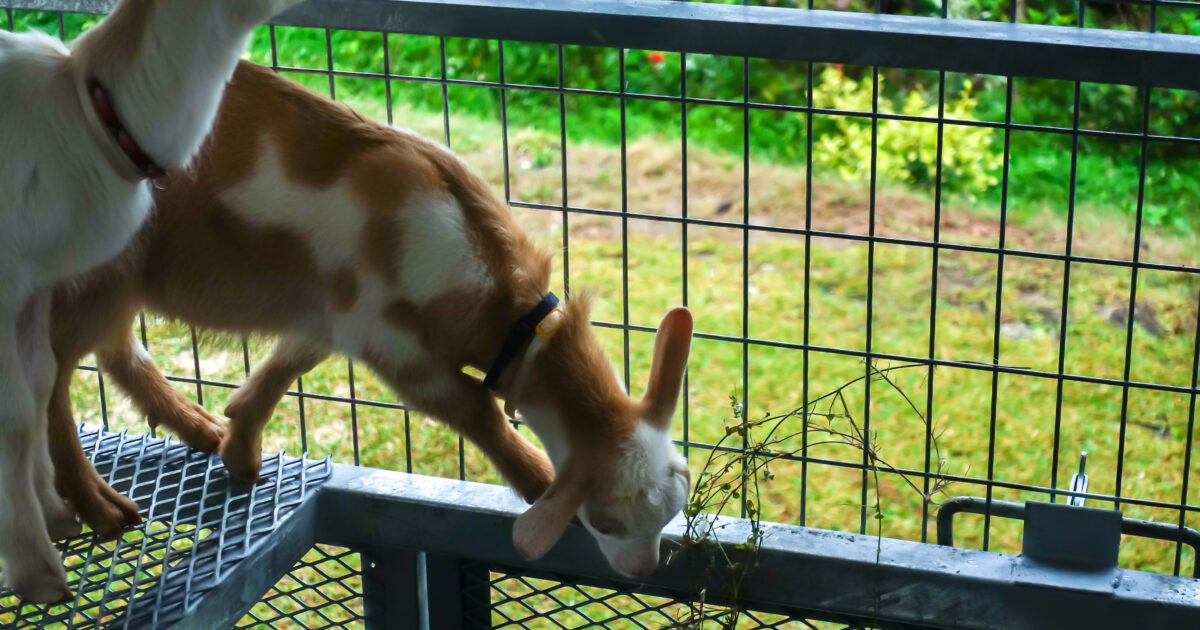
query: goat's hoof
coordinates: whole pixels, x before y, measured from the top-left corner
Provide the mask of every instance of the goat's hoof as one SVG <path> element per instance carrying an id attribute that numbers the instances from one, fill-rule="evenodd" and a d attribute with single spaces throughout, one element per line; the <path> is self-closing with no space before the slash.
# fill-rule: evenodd
<path id="1" fill-rule="evenodd" d="M 210 453 L 217 451 L 226 433 L 224 424 L 214 416 L 195 403 L 191 403 L 187 407 L 173 411 L 169 414 L 160 414 L 156 419 L 173 432 L 187 445 L 197 450 Z"/>
<path id="2" fill-rule="evenodd" d="M 13 566 L 10 584 L 26 603 L 44 603 L 51 604 L 71 600 L 72 593 L 66 582 L 65 572 L 56 553 L 51 553 L 52 558 L 45 558 L 28 562 L 9 562 Z"/>
<path id="3" fill-rule="evenodd" d="M 230 435 L 227 435 L 221 443 L 219 451 L 220 456 L 232 478 L 238 481 L 252 483 L 258 480 L 261 472 L 261 449 L 257 443 L 252 445 L 241 444 Z"/>
<path id="4" fill-rule="evenodd" d="M 65 540 L 79 535 L 82 531 L 82 525 L 77 520 L 73 512 L 69 511 L 54 514 L 46 513 L 46 523 L 47 531 L 51 540 Z"/>
<path id="5" fill-rule="evenodd" d="M 102 488 L 98 489 L 90 503 L 89 514 L 84 520 L 100 538 L 114 538 L 118 536 L 124 531 L 143 522 L 136 503 L 105 484 Z"/>
<path id="6" fill-rule="evenodd" d="M 85 483 L 73 488 L 64 488 L 68 500 L 78 513 L 81 520 L 97 535 L 102 538 L 114 538 L 127 529 L 141 523 L 141 517 L 135 502 L 114 490 L 99 477 L 89 483 Z"/>

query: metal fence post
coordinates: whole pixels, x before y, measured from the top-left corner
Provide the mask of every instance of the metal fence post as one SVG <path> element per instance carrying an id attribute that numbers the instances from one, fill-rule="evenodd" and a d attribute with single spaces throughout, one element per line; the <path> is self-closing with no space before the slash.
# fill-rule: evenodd
<path id="1" fill-rule="evenodd" d="M 456 557 L 425 553 L 429 628 L 439 630 L 473 630 L 491 627 L 489 572 L 484 565 L 465 561 Z"/>
<path id="2" fill-rule="evenodd" d="M 418 552 L 397 549 L 387 550 L 376 549 L 362 552 L 364 608 L 366 627 L 370 629 L 411 628 L 420 628 L 420 601 L 418 595 Z"/>

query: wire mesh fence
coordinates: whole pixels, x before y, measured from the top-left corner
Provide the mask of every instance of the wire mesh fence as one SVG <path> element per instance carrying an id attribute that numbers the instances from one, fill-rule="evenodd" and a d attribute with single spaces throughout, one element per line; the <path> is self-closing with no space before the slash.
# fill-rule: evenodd
<path id="1" fill-rule="evenodd" d="M 1190 171 L 1200 167 L 1200 134 L 1188 113 L 1198 94 L 1160 88 L 686 53 L 280 26 L 257 30 L 249 57 L 368 116 L 443 139 L 494 185 L 538 242 L 559 252 L 553 290 L 597 292 L 596 327 L 626 381 L 636 390 L 645 376 L 656 318 L 672 304 L 688 304 L 697 315 L 697 339 L 674 436 L 693 464 L 723 435 L 734 405 L 751 417 L 799 408 L 851 379 L 867 377 L 843 399 L 897 470 L 927 490 L 939 480 L 952 482 L 951 493 L 1011 500 L 1058 500 L 1080 450 L 1090 451 L 1091 503 L 1119 507 L 1133 516 L 1195 527 L 1200 502 L 1190 481 L 1200 347 L 1200 273 Z M 483 481 L 499 480 L 470 445 L 407 408 L 369 373 L 343 358 L 332 359 L 297 382 L 268 431 L 266 447 L 331 455 L 335 461 Z M 764 518 L 833 529 L 874 533 L 872 502 L 885 505 L 884 535 L 925 541 L 933 535 L 933 509 L 891 472 L 873 476 L 866 454 L 799 433 L 763 494 Z M 1016 2 L 810 2 L 800 7 L 1189 34 L 1200 31 L 1195 4 L 1163 0 L 1045 6 Z M 138 333 L 173 381 L 218 414 L 231 390 L 268 349 L 258 340 L 206 340 L 207 332 L 146 316 Z M 93 368 L 84 366 L 72 395 L 91 426 L 134 428 L 143 423 Z M 1195 559 L 1182 544 L 1131 540 L 1122 548 L 1122 566 L 1186 575 Z M 960 545 L 1011 552 L 1020 550 L 1020 526 L 985 515 L 961 522 Z M 94 21 L 94 16 L 6 9 L 0 27 L 40 27 L 68 40 Z M 346 593 L 331 595 L 296 576 L 272 601 L 295 601 L 295 591 L 330 602 L 330 626 L 359 614 Z M 527 583 L 513 576 L 490 590 L 495 602 L 519 610 Z M 875 366 L 914 364 L 891 390 L 870 377 Z M 254 614 L 261 624 L 287 617 L 290 603 Z M 326 554 L 353 575 L 355 564 L 338 550 Z M 948 465 L 940 470 L 937 442 Z"/>
<path id="2" fill-rule="evenodd" d="M 641 592 L 619 584 L 582 584 L 568 576 L 533 573 L 519 569 L 480 565 L 467 567 L 467 571 L 483 571 L 488 579 L 466 587 L 463 594 L 464 601 L 483 604 L 477 607 L 467 606 L 467 610 L 478 611 L 476 618 L 469 613 L 463 622 L 474 627 L 505 629 L 528 628 L 576 628 L 597 627 L 639 630 L 678 628 L 728 627 L 728 609 L 718 606 L 683 602 L 669 595 Z M 741 611 L 735 628 L 751 630 L 871 630 L 876 627 L 867 621 L 821 618 L 797 611 Z M 915 626 L 888 626 L 913 630 L 920 630 Z"/>
<path id="3" fill-rule="evenodd" d="M 287 576 L 280 580 L 238 624 L 236 628 L 250 628 L 267 627 L 274 628 L 291 627 L 317 630 L 329 628 L 360 627 L 364 618 L 362 572 L 360 555 L 350 550 L 326 545 L 317 545 L 306 554 Z"/>

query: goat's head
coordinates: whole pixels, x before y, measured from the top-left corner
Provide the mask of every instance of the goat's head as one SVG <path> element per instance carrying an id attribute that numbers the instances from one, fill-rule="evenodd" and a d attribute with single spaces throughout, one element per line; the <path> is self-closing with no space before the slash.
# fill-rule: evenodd
<path id="1" fill-rule="evenodd" d="M 691 314 L 683 307 L 668 312 L 657 334 L 648 384 L 641 400 L 629 398 L 611 363 L 605 358 L 589 324 L 587 297 L 570 302 L 556 331 L 533 358 L 516 398 L 518 413 L 541 438 L 556 469 L 555 482 L 515 524 L 514 541 L 518 550 L 530 560 L 542 556 L 555 544 L 574 517 L 593 535 L 613 569 L 629 577 L 642 577 L 654 571 L 658 564 L 662 528 L 685 506 L 690 482 L 687 465 L 672 443 L 669 430 L 687 364 L 693 325 Z"/>

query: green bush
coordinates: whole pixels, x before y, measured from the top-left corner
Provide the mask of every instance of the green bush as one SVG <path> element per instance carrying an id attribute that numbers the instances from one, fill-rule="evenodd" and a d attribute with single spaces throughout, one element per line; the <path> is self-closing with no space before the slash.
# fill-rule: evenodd
<path id="1" fill-rule="evenodd" d="M 747 139 L 740 106 L 691 105 L 687 106 L 688 145 L 737 153 L 748 146 L 752 159 L 803 165 L 807 159 L 807 116 L 782 110 L 752 109 Z M 688 96 L 737 102 L 745 98 L 772 105 L 806 105 L 808 63 L 688 54 L 685 66 Z M 679 53 L 625 50 L 623 74 L 618 50 L 563 46 L 564 82 L 572 88 L 677 96 L 681 93 L 681 63 Z M 445 54 L 447 78 L 499 82 L 502 57 L 505 81 L 555 87 L 559 85 L 559 46 L 516 42 L 493 41 L 447 37 Z M 1057 134 L 1022 132 L 1011 137 L 1010 208 L 1016 211 L 1043 208 L 1065 213 L 1067 188 L 1060 175 L 1071 171 L 1071 153 Z M 1196 181 L 1200 181 L 1200 152 L 1189 144 L 1152 142 L 1146 160 L 1149 181 L 1143 213 L 1148 225 L 1192 229 Z M 942 181 L 944 190 L 996 203 L 1001 195 L 1002 149 L 997 130 L 946 124 Z M 1138 211 L 1126 181 L 1136 178 L 1142 150 L 1138 141 L 1099 143 L 1081 141 L 1077 161 L 1076 202 L 1127 215 Z M 333 61 L 328 60 L 323 29 L 277 28 L 278 63 L 285 66 L 383 73 L 385 51 L 380 33 L 336 31 L 332 35 Z M 877 165 L 881 177 L 929 189 L 936 178 L 936 125 L 880 120 Z M 870 121 L 864 118 L 815 115 L 813 163 L 854 181 L 866 179 L 870 172 Z M 1140 133 L 1146 116 L 1144 91 L 1127 86 L 1084 83 L 1080 91 L 1080 128 Z M 1013 122 L 1070 128 L 1073 123 L 1074 83 L 1015 79 L 1012 112 Z M 971 77 L 969 83 L 947 75 L 946 118 L 1004 121 L 1008 91 L 1003 77 Z M 936 118 L 937 74 L 881 68 L 880 110 Z M 845 68 L 845 73 L 817 64 L 812 88 L 816 106 L 870 112 L 872 93 L 868 69 Z M 622 132 L 618 100 L 601 96 L 568 96 L 564 101 L 572 138 L 617 143 Z M 1150 93 L 1150 133 L 1200 138 L 1200 93 L 1156 89 Z M 392 35 L 388 39 L 389 70 L 395 74 L 441 78 L 443 52 L 437 37 Z M 624 130 L 629 138 L 650 135 L 677 141 L 682 127 L 678 102 L 628 99 Z M 510 90 L 506 118 L 513 127 L 557 128 L 557 95 Z M 450 86 L 448 94 L 453 113 L 498 120 L 501 111 L 500 90 L 490 87 Z M 1079 23 L 1077 4 L 1027 0 L 1023 6 L 1023 22 L 1067 26 Z M 1107 6 L 1087 6 L 1083 24 L 1093 27 L 1147 30 L 1146 12 L 1124 13 Z M 396 82 L 392 97 L 420 110 L 439 111 L 444 107 L 440 86 Z M 951 5 L 953 17 L 997 20 L 1008 16 L 1008 0 L 967 0 Z M 383 102 L 384 81 L 337 79 L 338 96 Z M 1182 34 L 1200 34 L 1200 19 L 1186 11 L 1159 11 L 1158 30 Z M 60 33 L 58 16 L 50 12 L 15 11 L 15 28 Z M 920 15 L 941 13 L 938 0 L 884 0 L 883 12 Z M 255 32 L 250 58 L 267 64 L 273 61 L 266 27 Z M 97 20 L 94 16 L 66 14 L 61 30 L 70 38 Z M 328 79 L 316 74 L 287 75 L 321 92 Z M 763 0 L 778 6 L 807 6 L 807 0 Z M 818 0 L 816 8 L 831 8 Z"/>
<path id="2" fill-rule="evenodd" d="M 937 125 L 885 119 L 880 119 L 877 132 L 876 170 L 885 178 L 920 185 L 932 185 L 937 175 Z M 944 189 L 976 195 L 999 183 L 995 174 L 1002 165 L 1002 157 L 993 145 L 993 132 L 986 128 L 945 124 L 943 136 L 942 181 Z M 848 181 L 864 181 L 869 177 L 872 146 L 870 124 L 865 119 L 847 116 L 823 117 L 814 122 L 814 163 L 834 169 Z M 837 68 L 829 67 L 821 72 L 814 88 L 814 101 L 816 106 L 849 111 L 871 111 L 873 95 L 872 78 L 868 76 L 858 80 L 847 77 Z M 899 107 L 880 103 L 880 111 L 892 110 L 904 115 L 937 118 L 938 104 L 928 100 L 923 89 L 913 89 L 900 99 Z M 970 81 L 965 81 L 958 98 L 945 103 L 945 117 L 962 120 L 974 120 L 977 103 Z M 885 79 L 881 76 L 879 80 L 880 100 L 890 98 L 883 95 Z"/>

